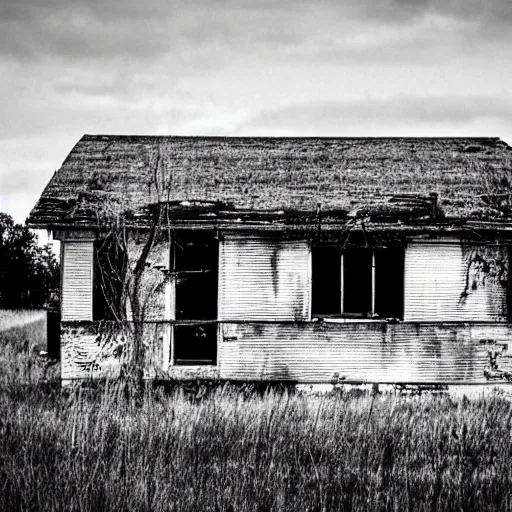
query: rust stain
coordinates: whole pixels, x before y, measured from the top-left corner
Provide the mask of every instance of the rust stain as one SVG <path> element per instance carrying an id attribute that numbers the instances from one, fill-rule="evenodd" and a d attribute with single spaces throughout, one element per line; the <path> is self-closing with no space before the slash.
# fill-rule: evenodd
<path id="1" fill-rule="evenodd" d="M 271 253 L 270 254 L 270 270 L 272 279 L 272 283 L 274 295 L 275 298 L 277 298 L 279 291 L 279 257 L 281 249 L 280 245 L 273 245 L 270 249 Z"/>

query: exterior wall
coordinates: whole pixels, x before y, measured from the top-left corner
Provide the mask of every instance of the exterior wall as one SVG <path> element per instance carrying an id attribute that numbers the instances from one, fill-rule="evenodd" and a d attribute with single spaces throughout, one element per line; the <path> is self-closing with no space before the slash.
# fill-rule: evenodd
<path id="1" fill-rule="evenodd" d="M 279 241 L 245 237 L 243 238 L 226 238 L 220 247 L 219 282 L 219 320 L 305 320 L 309 319 L 310 289 L 310 250 L 307 241 Z"/>
<path id="2" fill-rule="evenodd" d="M 405 322 L 391 323 L 377 320 L 353 321 L 340 319 L 322 322 L 310 320 L 311 260 L 309 244 L 305 241 L 228 237 L 221 242 L 219 252 L 218 364 L 214 366 L 190 367 L 171 365 L 171 341 L 174 321 L 172 283 L 165 280 L 169 262 L 167 242 L 159 243 L 150 255 L 143 279 L 148 308 L 145 339 L 148 352 L 146 375 L 153 378 L 196 378 L 200 377 L 247 380 L 272 379 L 309 383 L 339 381 L 354 382 L 466 383 L 485 382 L 484 370 L 489 367 L 490 353 L 498 351 L 500 369 L 511 370 L 512 350 L 509 346 L 512 330 L 505 321 L 506 307 L 505 289 L 497 281 L 487 280 L 476 287 L 468 286 L 467 259 L 461 246 L 451 243 L 411 243 L 406 250 L 404 283 L 405 291 Z M 92 242 L 65 242 L 64 247 L 62 350 L 62 379 L 68 379 L 114 375 L 119 371 L 127 325 L 83 321 L 92 319 L 85 313 L 88 306 L 78 308 L 67 295 L 83 301 L 90 277 L 82 266 L 92 259 Z M 132 248 L 131 261 L 135 261 L 136 249 Z M 461 300 L 463 290 L 468 291 L 468 295 Z"/>
<path id="3" fill-rule="evenodd" d="M 153 378 L 194 378 L 203 377 L 236 380 L 282 380 L 306 383 L 330 382 L 336 380 L 352 382 L 467 383 L 486 382 L 483 371 L 489 367 L 489 352 L 497 350 L 501 355 L 498 359 L 499 368 L 510 371 L 512 367 L 512 330 L 507 324 L 422 323 L 388 324 L 384 322 L 335 323 L 308 322 L 300 323 L 221 323 L 219 329 L 219 365 L 215 367 L 166 367 L 165 346 L 170 323 L 148 322 L 146 326 L 146 345 L 148 349 L 146 376 Z M 124 338 L 122 330 L 116 332 L 115 325 L 111 331 L 104 324 L 96 323 L 64 323 L 62 327 L 62 379 L 72 379 L 116 375 L 119 369 Z"/>
<path id="4" fill-rule="evenodd" d="M 468 324 L 392 324 L 370 322 L 337 324 L 321 323 L 295 324 L 223 324 L 223 340 L 220 344 L 221 377 L 228 379 L 287 379 L 300 382 L 328 382 L 335 378 L 349 381 L 430 383 L 435 382 L 485 382 L 484 373 L 489 361 L 488 350 L 498 347 L 501 351 L 504 343 L 507 348 L 503 355 L 509 355 L 508 346 L 512 332 L 507 325 Z M 509 358 L 502 357 L 503 364 L 508 365 Z M 488 339 L 494 339 L 490 345 Z"/>
<path id="5" fill-rule="evenodd" d="M 145 267 L 142 274 L 139 295 L 144 312 L 144 317 L 146 321 L 170 320 L 169 311 L 170 293 L 169 281 L 166 277 L 169 269 L 170 257 L 169 240 L 162 239 L 155 241 L 147 257 Z M 144 240 L 137 241 L 130 237 L 128 244 L 128 261 L 133 271 L 143 250 Z M 128 313 L 128 318 L 131 318 L 131 312 L 129 308 Z M 127 307 L 130 308 L 129 301 Z"/>
<path id="6" fill-rule="evenodd" d="M 118 375 L 121 366 L 129 324 L 119 324 L 112 322 L 61 322 L 61 376 L 62 380 L 107 377 L 114 377 Z M 161 377 L 165 369 L 163 355 L 170 327 L 167 323 L 147 322 L 145 326 L 144 339 L 147 354 L 145 372 L 146 377 L 151 378 Z"/>
<path id="7" fill-rule="evenodd" d="M 93 284 L 93 241 L 66 241 L 62 246 L 62 294 L 61 315 L 63 321 L 71 320 L 92 321 Z"/>
<path id="8" fill-rule="evenodd" d="M 432 321 L 505 321 L 507 316 L 506 297 L 506 288 L 494 279 L 486 279 L 473 289 L 474 274 L 471 264 L 471 251 L 465 256 L 461 245 L 453 243 L 412 243 L 407 246 L 405 260 L 404 320 L 417 322 Z M 467 287 L 467 297 L 463 292 Z"/>

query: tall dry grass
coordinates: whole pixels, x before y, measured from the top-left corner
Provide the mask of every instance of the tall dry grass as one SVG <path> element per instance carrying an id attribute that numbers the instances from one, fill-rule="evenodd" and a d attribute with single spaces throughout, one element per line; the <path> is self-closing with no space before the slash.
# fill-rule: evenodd
<path id="1" fill-rule="evenodd" d="M 10 310 L 0 309 L 0 333 L 15 327 L 25 327 L 29 324 L 36 322 L 45 322 L 46 318 L 46 311 L 42 310 Z"/>
<path id="2" fill-rule="evenodd" d="M 46 349 L 47 326 L 46 321 L 46 310 L 0 310 L 0 382 L 5 385 L 9 383 L 16 385 L 21 382 L 39 382 L 50 372 L 55 377 L 57 373 L 57 368 L 50 368 L 45 360 L 38 356 L 39 352 Z"/>
<path id="3" fill-rule="evenodd" d="M 169 390 L 147 389 L 142 401 L 126 399 L 122 387 L 112 381 L 94 389 L 77 387 L 62 392 L 56 380 L 16 378 L 0 380 L 0 510 L 93 510 L 182 511 L 415 510 L 511 510 L 512 458 L 512 403 L 498 395 L 471 400 L 434 396 L 407 397 L 340 393 L 318 396 L 306 396 L 287 391 L 251 392 L 250 387 L 240 389 L 226 385 L 192 392 L 178 384 Z"/>

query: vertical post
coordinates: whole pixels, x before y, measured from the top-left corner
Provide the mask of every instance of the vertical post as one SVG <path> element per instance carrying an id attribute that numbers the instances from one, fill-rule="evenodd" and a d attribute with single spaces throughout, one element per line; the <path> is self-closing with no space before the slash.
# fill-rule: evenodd
<path id="1" fill-rule="evenodd" d="M 340 259 L 341 272 L 340 273 L 340 313 L 343 314 L 344 312 L 344 258 L 343 254 L 341 254 Z"/>
<path id="2" fill-rule="evenodd" d="M 308 321 L 312 321 L 312 298 L 313 294 L 312 289 L 313 284 L 312 281 L 312 245 L 310 242 L 308 245 L 308 276 L 307 274 L 308 292 L 307 317 Z"/>
<path id="3" fill-rule="evenodd" d="M 375 263 L 375 252 L 376 251 L 372 250 L 372 266 L 371 273 L 372 271 L 371 282 L 371 317 L 375 317 L 375 286 L 376 282 Z"/>
<path id="4" fill-rule="evenodd" d="M 62 297 L 63 293 L 64 275 L 64 267 L 65 263 L 64 258 L 64 243 L 61 239 L 60 244 L 60 267 L 59 286 L 60 284 L 59 293 L 60 297 L 59 306 L 59 310 L 60 316 L 62 319 L 63 313 L 63 302 Z"/>
<path id="5" fill-rule="evenodd" d="M 224 289 L 224 240 L 217 231 L 218 247 L 218 272 L 217 295 L 217 319 L 222 320 L 224 315 L 223 314 L 223 297 L 222 293 Z"/>
<path id="6" fill-rule="evenodd" d="M 170 322 L 172 321 L 176 319 L 176 286 L 175 263 L 175 245 L 173 236 L 171 234 L 169 241 L 169 279 L 166 286 L 166 319 Z M 174 325 L 169 322 L 169 326 L 166 339 L 167 349 L 164 353 L 164 365 L 168 367 L 173 365 L 174 355 Z"/>
<path id="7" fill-rule="evenodd" d="M 167 267 L 167 272 L 165 287 L 165 309 L 164 316 L 165 320 L 170 321 L 173 317 L 173 293 L 172 286 L 174 282 L 173 267 L 173 243 L 170 235 L 169 242 L 169 247 Z"/>

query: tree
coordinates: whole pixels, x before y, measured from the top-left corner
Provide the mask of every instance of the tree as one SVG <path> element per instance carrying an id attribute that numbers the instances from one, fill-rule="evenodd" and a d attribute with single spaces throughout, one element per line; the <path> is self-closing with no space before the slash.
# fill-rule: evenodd
<path id="1" fill-rule="evenodd" d="M 145 221 L 145 227 L 139 230 L 130 228 L 124 210 L 119 214 L 109 202 L 104 202 L 102 210 L 98 210 L 98 228 L 99 236 L 96 251 L 97 264 L 96 271 L 98 287 L 97 301 L 104 314 L 104 319 L 112 321 L 102 325 L 102 335 L 107 339 L 111 337 L 123 339 L 122 361 L 120 377 L 127 383 L 126 391 L 140 396 L 143 388 L 144 370 L 147 364 L 146 320 L 148 311 L 152 302 L 163 290 L 169 279 L 167 275 L 153 269 L 150 260 L 151 253 L 165 240 L 169 240 L 164 221 L 164 209 L 160 203 L 153 204 Z"/>
<path id="2" fill-rule="evenodd" d="M 35 236 L 27 227 L 20 224 L 15 224 L 11 216 L 0 212 L 0 308 L 11 309 L 28 309 L 54 306 L 58 300 L 59 278 L 59 265 L 49 245 L 39 247 Z"/>

